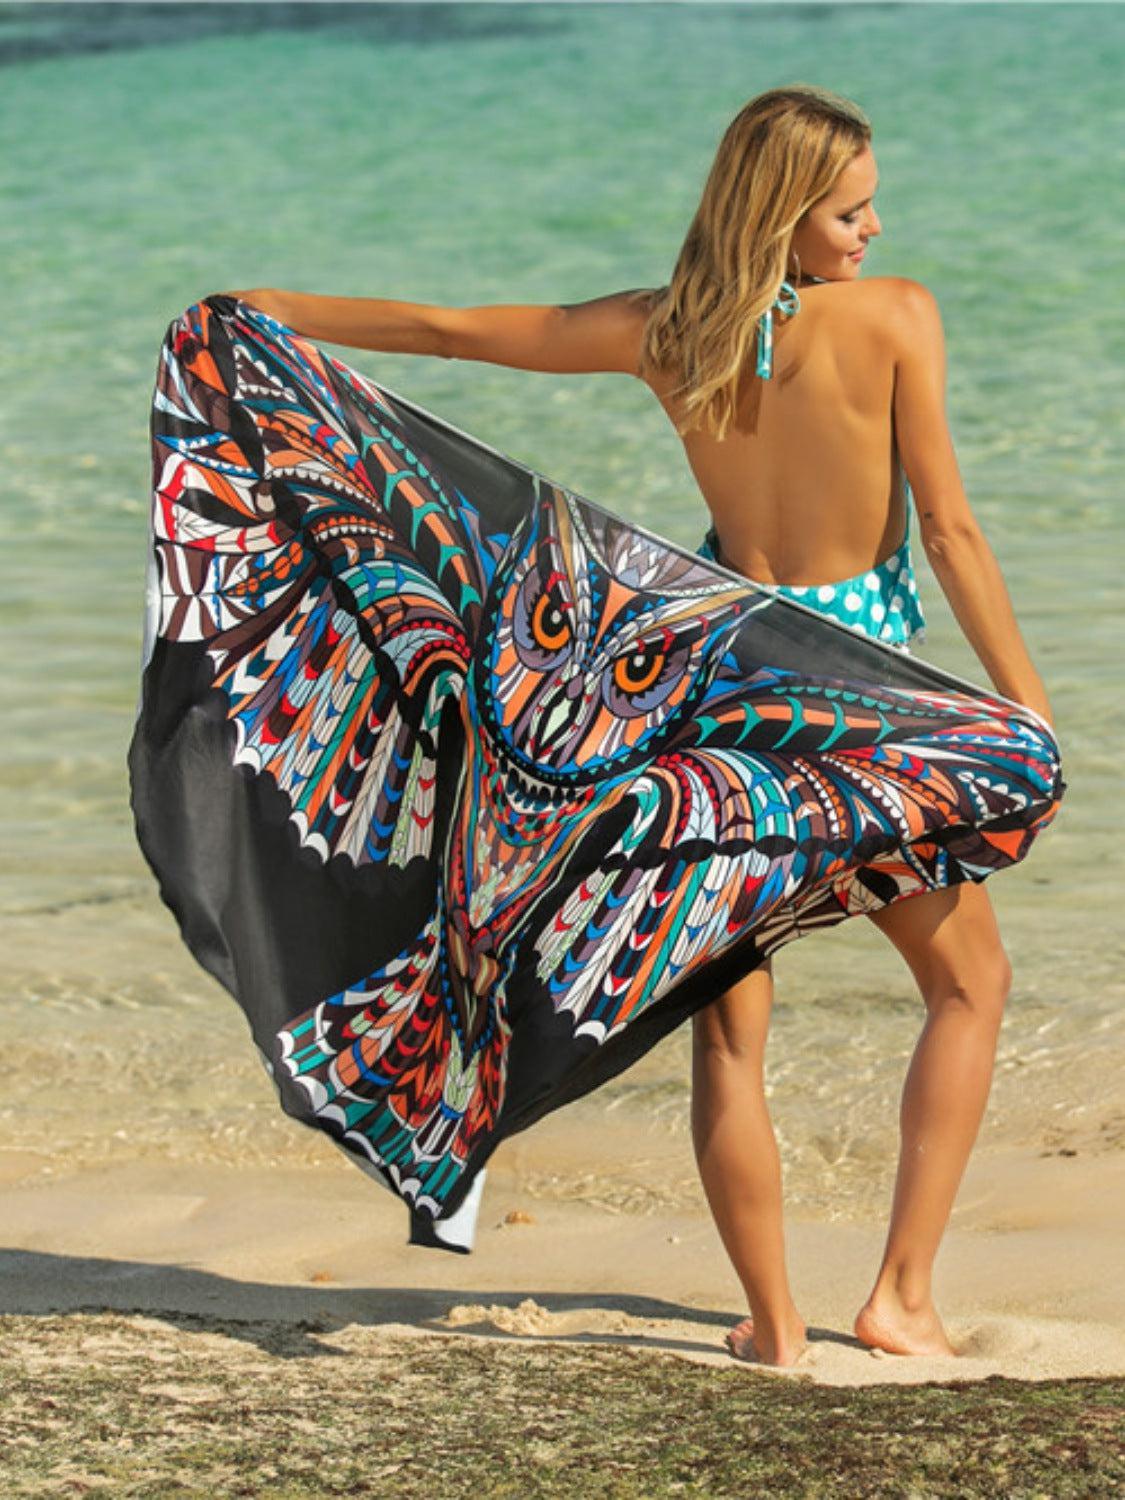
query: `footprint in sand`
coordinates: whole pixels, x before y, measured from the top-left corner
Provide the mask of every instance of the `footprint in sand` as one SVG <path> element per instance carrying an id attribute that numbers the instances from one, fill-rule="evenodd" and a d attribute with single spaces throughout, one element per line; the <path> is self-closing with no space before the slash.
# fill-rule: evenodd
<path id="1" fill-rule="evenodd" d="M 960 1356 L 993 1359 L 1029 1353 L 1040 1347 L 1040 1340 L 1028 1327 L 1010 1324 L 999 1320 L 992 1320 L 975 1326 L 955 1336 L 951 1333 L 951 1339 Z"/>
<path id="2" fill-rule="evenodd" d="M 450 1327 L 490 1326 L 501 1332 L 518 1335 L 567 1337 L 579 1333 L 599 1335 L 641 1333 L 649 1331 L 651 1326 L 646 1320 L 636 1320 L 623 1313 L 606 1309 L 582 1309 L 561 1313 L 553 1313 L 528 1297 L 515 1306 L 474 1304 L 458 1304 L 450 1308 L 441 1321 Z"/>
<path id="3" fill-rule="evenodd" d="M 481 1304 L 461 1304 L 451 1307 L 441 1321 L 452 1327 L 464 1327 L 483 1324 L 490 1325 L 502 1332 L 518 1334 L 542 1334 L 548 1331 L 552 1320 L 550 1312 L 528 1297 L 514 1307 L 496 1304 L 488 1306 Z"/>

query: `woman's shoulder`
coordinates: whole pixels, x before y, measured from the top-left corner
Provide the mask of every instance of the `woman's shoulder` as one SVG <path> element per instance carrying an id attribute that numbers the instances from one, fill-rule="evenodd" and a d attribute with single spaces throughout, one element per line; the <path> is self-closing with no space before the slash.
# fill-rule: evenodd
<path id="1" fill-rule="evenodd" d="M 910 277 L 889 275 L 885 276 L 870 276 L 850 282 L 831 284 L 846 292 L 856 306 L 865 306 L 873 311 L 881 310 L 890 315 L 909 320 L 931 316 L 938 311 L 937 300 L 933 293 L 923 282 Z"/>
<path id="2" fill-rule="evenodd" d="M 882 303 L 889 306 L 900 306 L 908 308 L 936 301 L 931 291 L 920 281 L 910 277 L 893 275 L 873 275 L 846 281 L 837 281 L 818 283 L 816 290 L 827 290 L 831 293 L 843 294 L 851 300 Z"/>
<path id="3" fill-rule="evenodd" d="M 853 281 L 828 283 L 816 288 L 834 295 L 837 306 L 848 309 L 862 325 L 877 325 L 888 334 L 894 346 L 909 346 L 942 339 L 942 322 L 938 302 L 932 291 L 920 281 L 911 277 L 889 275 L 864 277 Z"/>

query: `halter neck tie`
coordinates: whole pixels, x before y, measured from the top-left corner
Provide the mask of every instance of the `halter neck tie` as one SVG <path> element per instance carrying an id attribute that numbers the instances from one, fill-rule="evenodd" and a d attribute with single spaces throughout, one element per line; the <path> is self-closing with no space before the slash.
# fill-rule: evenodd
<path id="1" fill-rule="evenodd" d="M 758 318 L 757 356 L 756 374 L 765 380 L 772 377 L 773 354 L 773 314 L 775 309 L 787 317 L 792 316 L 800 310 L 800 298 L 796 289 L 788 280 L 783 280 L 774 302 Z"/>

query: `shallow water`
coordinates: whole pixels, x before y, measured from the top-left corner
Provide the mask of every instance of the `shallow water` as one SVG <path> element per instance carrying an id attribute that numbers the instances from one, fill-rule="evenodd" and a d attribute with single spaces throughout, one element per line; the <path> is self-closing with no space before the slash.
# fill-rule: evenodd
<path id="1" fill-rule="evenodd" d="M 1125 16 L 1113 6 L 636 6 L 270 7 L 5 7 L 0 22 L 5 337 L 0 348 L 4 671 L 0 1004 L 24 1069 L 0 1112 L 0 1146 L 29 1140 L 59 1167 L 117 1136 L 121 1149 L 271 1150 L 267 1088 L 230 1001 L 188 959 L 134 844 L 123 764 L 137 692 L 148 485 L 147 421 L 156 354 L 168 319 L 208 291 L 265 284 L 449 303 L 574 300 L 667 277 L 725 122 L 751 93 L 789 79 L 820 82 L 860 98 L 875 122 L 884 233 L 870 254 L 870 273 L 915 275 L 938 294 L 948 331 L 950 416 L 967 488 L 991 538 L 1056 710 L 1070 790 L 1061 816 L 1024 866 L 990 883 L 1017 974 L 983 1141 L 1086 1151 L 1123 1143 L 1119 838 L 1121 514 L 1122 428 L 1111 406 L 1123 348 L 1120 310 L 1111 297 L 1119 224 L 1112 142 L 1120 138 Z M 791 1199 L 814 1213 L 864 1213 L 889 1190 L 898 1087 L 919 1019 L 909 975 L 869 924 L 853 923 L 782 952 L 769 1081 Z M 356 367 L 551 476 L 683 544 L 697 541 L 706 516 L 672 428 L 639 384 L 609 375 L 579 379 L 340 350 Z M 651 1125 L 653 1158 L 542 1174 L 542 1191 L 618 1198 L 628 1209 L 699 1188 L 683 1171 L 689 1040 L 682 1033 L 576 1111 Z M 976 681 L 983 677 L 919 558 L 930 632 L 922 654 Z M 202 1083 L 189 1059 L 218 1029 L 223 1060 Z"/>

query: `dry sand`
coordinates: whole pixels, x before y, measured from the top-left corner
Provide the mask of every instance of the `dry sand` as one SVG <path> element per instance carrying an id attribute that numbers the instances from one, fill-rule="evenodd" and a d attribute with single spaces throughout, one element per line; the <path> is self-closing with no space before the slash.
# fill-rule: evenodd
<path id="1" fill-rule="evenodd" d="M 275 1128 L 294 1132 L 289 1166 L 128 1158 L 63 1172 L 33 1151 L 0 1151 L 4 1211 L 0 1271 L 0 1313 L 101 1308 L 205 1315 L 212 1320 L 317 1320 L 319 1327 L 383 1329 L 390 1336 L 531 1339 L 670 1352 L 691 1360 L 731 1366 L 721 1336 L 745 1312 L 741 1293 L 698 1194 L 669 1208 L 641 1200 L 627 1208 L 578 1196 L 570 1200 L 527 1187 L 554 1179 L 559 1162 L 589 1160 L 565 1110 L 500 1148 L 490 1166 L 475 1251 L 467 1256 L 409 1247 L 403 1208 L 313 1135 L 283 1120 Z M 1021 1379 L 1125 1375 L 1125 1292 L 1121 1276 L 1125 1221 L 1125 1155 L 1044 1155 L 1008 1151 L 979 1152 L 970 1165 L 937 1266 L 936 1292 L 957 1359 L 900 1358 L 867 1351 L 851 1334 L 852 1319 L 869 1286 L 882 1244 L 883 1225 L 791 1219 L 788 1236 L 791 1277 L 810 1330 L 810 1348 L 794 1375 L 832 1385 L 964 1380 L 999 1374 Z M 691 1168 L 684 1142 L 672 1171 Z"/>

